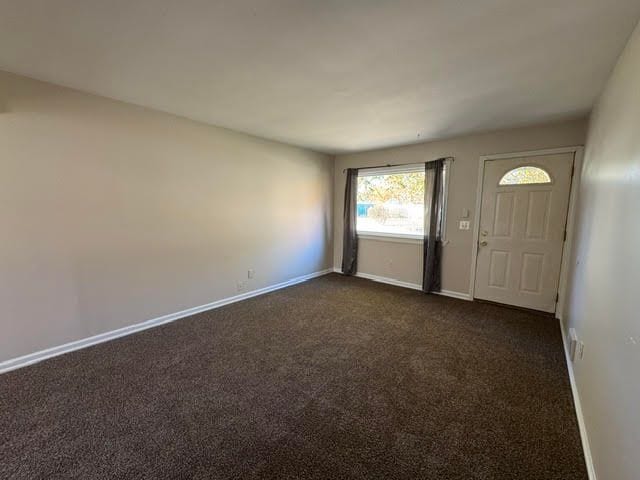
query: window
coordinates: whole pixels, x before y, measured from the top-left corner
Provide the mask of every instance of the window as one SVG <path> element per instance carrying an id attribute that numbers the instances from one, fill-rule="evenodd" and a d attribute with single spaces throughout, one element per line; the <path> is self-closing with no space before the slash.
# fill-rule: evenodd
<path id="1" fill-rule="evenodd" d="M 500 180 L 499 185 L 512 185 L 535 184 L 546 184 L 551 183 L 550 175 L 544 170 L 538 167 L 532 166 L 522 166 L 511 170 L 504 175 Z"/>
<path id="2" fill-rule="evenodd" d="M 357 214 L 356 226 L 358 234 L 406 238 L 422 239 L 424 230 L 424 189 L 425 179 L 424 164 L 412 166 L 390 167 L 360 170 L 358 175 Z M 446 176 L 447 166 L 443 172 L 443 183 L 446 197 Z"/>

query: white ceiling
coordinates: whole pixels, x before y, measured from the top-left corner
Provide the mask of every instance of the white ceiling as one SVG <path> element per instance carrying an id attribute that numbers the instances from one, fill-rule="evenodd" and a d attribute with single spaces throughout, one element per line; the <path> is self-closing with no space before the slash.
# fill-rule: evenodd
<path id="1" fill-rule="evenodd" d="M 640 15 L 640 0 L 625 0 L 111 0 L 0 0 L 0 68 L 5 70 L 245 132 L 327 152 L 356 151 L 582 115 L 590 109 Z"/>

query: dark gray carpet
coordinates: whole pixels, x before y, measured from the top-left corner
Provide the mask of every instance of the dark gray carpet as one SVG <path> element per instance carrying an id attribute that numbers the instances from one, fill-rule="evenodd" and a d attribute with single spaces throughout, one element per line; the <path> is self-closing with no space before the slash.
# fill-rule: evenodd
<path id="1" fill-rule="evenodd" d="M 312 281 L 0 375 L 0 478 L 23 479 L 191 478 L 208 479 L 335 479 L 471 479 L 566 480 L 587 479 L 557 321 L 530 313 L 441 297 L 333 274 Z"/>

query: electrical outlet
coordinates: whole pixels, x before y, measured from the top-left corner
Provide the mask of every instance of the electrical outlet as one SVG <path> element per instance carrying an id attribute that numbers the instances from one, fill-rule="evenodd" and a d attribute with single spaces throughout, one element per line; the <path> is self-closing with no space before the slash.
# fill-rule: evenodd
<path id="1" fill-rule="evenodd" d="M 255 275 L 255 273 L 254 269 L 249 269 L 247 274 L 247 278 L 249 279 L 253 279 Z"/>
<path id="2" fill-rule="evenodd" d="M 243 291 L 245 289 L 246 283 L 245 281 L 238 281 L 237 284 L 237 291 Z"/>
<path id="3" fill-rule="evenodd" d="M 582 360 L 584 356 L 584 352 L 585 346 L 583 342 L 579 340 L 578 345 L 578 357 L 581 361 Z"/>
<path id="4" fill-rule="evenodd" d="M 465 220 L 459 222 L 459 229 L 462 230 L 469 230 L 470 228 L 470 222 Z"/>
<path id="5" fill-rule="evenodd" d="M 570 359 L 573 361 L 577 360 L 576 359 L 576 355 L 578 348 L 578 343 L 579 343 L 576 331 L 574 328 L 570 328 L 569 331 L 569 349 Z"/>

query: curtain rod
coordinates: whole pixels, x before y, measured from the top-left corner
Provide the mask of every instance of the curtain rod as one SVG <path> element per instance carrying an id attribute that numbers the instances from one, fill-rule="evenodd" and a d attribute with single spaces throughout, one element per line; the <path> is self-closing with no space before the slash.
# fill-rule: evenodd
<path id="1" fill-rule="evenodd" d="M 356 168 L 356 170 L 359 170 L 390 167 L 394 167 L 410 165 L 416 165 L 416 163 L 405 163 L 403 164 L 388 164 L 376 166 Z M 435 160 L 442 160 L 454 162 L 455 158 L 450 156 L 448 157 L 442 157 Z M 343 173 L 346 173 L 347 169 L 343 169 Z"/>

